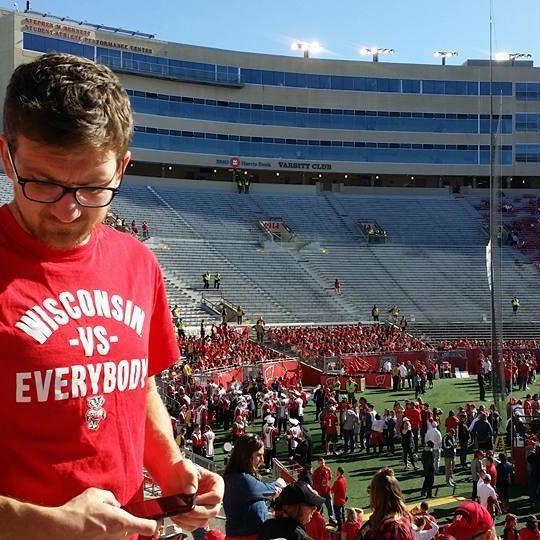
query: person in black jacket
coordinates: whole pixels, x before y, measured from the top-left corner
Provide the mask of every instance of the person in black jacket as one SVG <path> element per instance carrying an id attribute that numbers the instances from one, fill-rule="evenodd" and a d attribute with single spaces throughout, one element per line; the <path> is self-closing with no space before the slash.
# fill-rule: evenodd
<path id="1" fill-rule="evenodd" d="M 428 440 L 424 449 L 422 452 L 421 459 L 424 471 L 424 480 L 421 491 L 421 497 L 427 496 L 428 498 L 432 498 L 432 492 L 434 481 L 435 471 L 435 467 L 433 450 L 434 444 L 432 440 Z"/>
<path id="2" fill-rule="evenodd" d="M 477 376 L 477 380 L 479 389 L 479 395 L 480 393 L 479 400 L 481 401 L 485 401 L 485 382 L 483 374 L 480 371 Z"/>
<path id="3" fill-rule="evenodd" d="M 483 413 L 479 413 L 479 416 L 474 425 L 471 431 L 471 435 L 476 442 L 476 448 L 480 450 L 491 450 L 493 447 L 493 430 L 486 418 L 486 415 Z"/>
<path id="4" fill-rule="evenodd" d="M 466 423 L 466 416 L 464 413 L 459 415 L 458 434 L 459 453 L 460 459 L 460 463 L 461 467 L 467 467 L 466 461 L 468 449 L 469 437 L 469 432 L 468 427 Z"/>
<path id="5" fill-rule="evenodd" d="M 310 536 L 307 533 L 304 527 L 311 519 L 313 515 L 324 503 L 325 499 L 317 494 L 308 484 L 302 481 L 287 485 L 276 500 L 274 505 L 276 512 L 276 517 L 263 523 L 258 532 L 258 540 L 271 540 L 277 538 L 288 540 L 310 540 Z"/>

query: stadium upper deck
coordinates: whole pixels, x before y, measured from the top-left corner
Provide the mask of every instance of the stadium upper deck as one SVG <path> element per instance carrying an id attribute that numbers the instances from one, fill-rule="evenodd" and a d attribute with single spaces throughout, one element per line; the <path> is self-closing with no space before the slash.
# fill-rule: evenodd
<path id="1" fill-rule="evenodd" d="M 120 75 L 132 99 L 136 122 L 131 173 L 157 177 L 230 180 L 233 164 L 255 181 L 285 183 L 342 183 L 358 185 L 437 187 L 444 185 L 485 187 L 489 175 L 490 87 L 488 62 L 471 60 L 462 66 L 418 65 L 325 60 L 235 52 L 164 42 L 136 32 L 103 28 L 36 13 L 0 10 L 0 100 L 11 70 L 39 53 L 55 50 L 87 56 L 110 66 Z M 531 62 L 496 64 L 493 69 L 494 118 L 500 124 L 502 173 L 506 178 L 505 187 L 540 188 L 540 72 Z"/>

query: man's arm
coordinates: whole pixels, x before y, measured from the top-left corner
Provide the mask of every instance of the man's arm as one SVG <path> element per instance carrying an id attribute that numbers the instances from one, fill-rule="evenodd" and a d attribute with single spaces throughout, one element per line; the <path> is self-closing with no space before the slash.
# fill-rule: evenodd
<path id="1" fill-rule="evenodd" d="M 193 511 L 179 516 L 174 520 L 186 530 L 191 530 L 205 526 L 208 520 L 216 516 L 219 511 L 224 491 L 223 479 L 218 475 L 194 465 L 191 461 L 184 458 L 174 440 L 170 418 L 168 413 L 158 393 L 154 379 L 149 377 L 146 416 L 145 451 L 144 459 L 145 465 L 154 479 L 159 485 L 165 495 L 177 493 L 197 493 L 196 505 Z"/>
<path id="2" fill-rule="evenodd" d="M 90 488 L 60 507 L 50 508 L 21 502 L 7 497 L 0 497 L 0 522 L 2 526 L 1 536 L 3 540 L 45 540 L 51 538 L 58 540 L 119 540 L 135 534 L 153 537 L 157 529 L 157 523 L 152 520 L 137 518 L 119 508 L 120 504 L 111 492 L 94 488 Z"/>

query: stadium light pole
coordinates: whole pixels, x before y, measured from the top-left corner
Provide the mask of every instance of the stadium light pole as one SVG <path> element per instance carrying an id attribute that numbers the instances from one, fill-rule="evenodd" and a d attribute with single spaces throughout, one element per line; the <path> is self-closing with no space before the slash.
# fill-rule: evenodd
<path id="1" fill-rule="evenodd" d="M 458 56 L 458 52 L 456 51 L 436 51 L 433 53 L 435 57 L 441 58 L 441 65 L 446 65 L 446 58 Z"/>
<path id="2" fill-rule="evenodd" d="M 529 53 L 517 52 L 510 53 L 506 52 L 499 52 L 495 54 L 495 61 L 510 61 L 511 65 L 514 66 L 516 60 L 523 60 L 532 58 L 532 54 Z"/>
<path id="3" fill-rule="evenodd" d="M 389 55 L 394 53 L 396 51 L 392 48 L 368 47 L 364 47 L 359 50 L 361 55 L 365 55 L 372 56 L 372 62 L 379 62 L 379 55 Z"/>
<path id="4" fill-rule="evenodd" d="M 303 51 L 304 58 L 309 58 L 311 54 L 315 54 L 321 52 L 323 48 L 318 42 L 308 42 L 294 41 L 291 45 L 291 50 L 299 50 Z"/>

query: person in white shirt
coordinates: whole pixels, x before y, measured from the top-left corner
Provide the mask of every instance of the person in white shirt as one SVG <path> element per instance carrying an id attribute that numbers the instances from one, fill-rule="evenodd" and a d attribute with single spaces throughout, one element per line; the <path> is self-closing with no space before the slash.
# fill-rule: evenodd
<path id="1" fill-rule="evenodd" d="M 210 426 L 210 425 L 206 424 L 203 436 L 204 442 L 204 449 L 206 458 L 212 461 L 214 460 L 214 445 L 215 435 Z"/>
<path id="2" fill-rule="evenodd" d="M 299 439 L 302 437 L 302 431 L 299 425 L 298 419 L 292 418 L 288 420 L 291 425 L 287 433 L 286 438 L 289 444 L 289 457 L 292 459 L 295 450 L 298 444 Z"/>
<path id="3" fill-rule="evenodd" d="M 398 366 L 399 372 L 401 386 L 401 390 L 405 388 L 405 379 L 406 381 L 408 375 L 408 371 L 406 366 L 403 362 Z"/>
<path id="4" fill-rule="evenodd" d="M 438 424 L 435 422 L 431 422 L 433 423 L 429 424 L 425 435 L 425 441 L 433 441 L 433 448 L 434 466 L 435 474 L 439 474 L 440 457 L 442 445 L 442 435 L 438 428 Z"/>
<path id="5" fill-rule="evenodd" d="M 276 442 L 280 433 L 275 426 L 275 418 L 271 416 L 267 416 L 262 431 L 262 437 L 264 445 L 264 456 L 265 472 L 268 473 L 271 471 L 270 466 L 272 459 L 276 457 Z"/>
<path id="6" fill-rule="evenodd" d="M 490 483 L 492 477 L 488 474 L 485 474 L 481 482 L 478 483 L 477 490 L 477 496 L 480 504 L 487 509 L 491 511 L 490 506 L 497 505 L 497 494 L 494 488 Z"/>
<path id="7" fill-rule="evenodd" d="M 297 415 L 300 422 L 303 423 L 304 405 L 303 399 L 302 399 L 300 395 L 297 396 L 295 400 L 297 405 Z"/>
<path id="8" fill-rule="evenodd" d="M 415 540 L 430 540 L 436 536 L 439 531 L 439 527 L 435 521 L 433 521 L 429 515 L 414 515 L 413 527 L 414 535 Z M 424 529 L 426 523 L 429 523 L 430 527 L 429 529 Z"/>
<path id="9" fill-rule="evenodd" d="M 384 362 L 382 371 L 384 372 L 382 373 L 389 373 L 392 369 L 392 364 L 390 360 L 388 360 Z"/>

